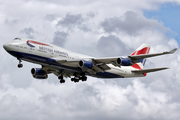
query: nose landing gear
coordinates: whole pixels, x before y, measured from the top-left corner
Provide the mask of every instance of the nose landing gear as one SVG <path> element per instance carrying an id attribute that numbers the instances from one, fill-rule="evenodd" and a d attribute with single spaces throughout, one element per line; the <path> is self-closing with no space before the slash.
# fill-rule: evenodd
<path id="1" fill-rule="evenodd" d="M 22 68 L 23 66 L 24 65 L 20 63 L 22 62 L 21 58 L 18 58 L 19 61 L 18 68 Z"/>
<path id="2" fill-rule="evenodd" d="M 22 68 L 23 66 L 23 64 L 18 64 L 18 68 Z"/>

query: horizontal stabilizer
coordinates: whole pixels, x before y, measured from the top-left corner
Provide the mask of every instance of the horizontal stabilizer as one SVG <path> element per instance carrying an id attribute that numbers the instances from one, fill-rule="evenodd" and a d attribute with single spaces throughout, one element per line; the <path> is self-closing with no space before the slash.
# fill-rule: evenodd
<path id="1" fill-rule="evenodd" d="M 153 57 L 161 55 L 169 54 L 173 54 L 177 49 L 178 48 L 174 48 L 173 50 L 166 52 L 158 53 L 150 54 L 136 55 L 132 56 L 128 56 L 128 59 L 129 57 L 132 61 L 135 60 L 133 61 L 145 58 Z"/>
<path id="2" fill-rule="evenodd" d="M 155 69 L 150 69 L 136 70 L 132 70 L 132 72 L 137 73 L 141 74 L 139 73 L 145 73 L 154 72 L 166 69 L 170 69 L 168 68 L 153 68 Z"/>

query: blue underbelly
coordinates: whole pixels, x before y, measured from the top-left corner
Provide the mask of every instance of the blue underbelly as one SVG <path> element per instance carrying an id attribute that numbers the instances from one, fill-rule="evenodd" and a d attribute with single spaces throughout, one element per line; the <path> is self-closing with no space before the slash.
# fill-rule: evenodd
<path id="1" fill-rule="evenodd" d="M 72 67 L 63 65 L 57 62 L 53 59 L 40 56 L 26 53 L 12 51 L 8 51 L 10 54 L 17 58 L 19 58 L 29 61 L 33 61 L 31 62 L 39 64 L 44 65 L 42 64 L 48 65 L 52 65 L 60 68 L 58 69 L 60 70 L 64 69 L 68 70 L 81 73 L 82 72 L 84 72 L 81 69 L 81 68 Z M 119 75 L 107 72 L 101 72 L 94 74 L 90 74 L 86 73 L 87 75 L 100 78 L 124 78 L 123 76 L 119 76 Z"/>

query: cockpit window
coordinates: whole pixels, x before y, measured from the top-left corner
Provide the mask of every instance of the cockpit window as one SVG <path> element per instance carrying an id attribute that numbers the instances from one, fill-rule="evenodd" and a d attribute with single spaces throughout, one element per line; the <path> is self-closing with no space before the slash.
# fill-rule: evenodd
<path id="1" fill-rule="evenodd" d="M 22 40 L 19 38 L 14 38 L 14 40 Z"/>

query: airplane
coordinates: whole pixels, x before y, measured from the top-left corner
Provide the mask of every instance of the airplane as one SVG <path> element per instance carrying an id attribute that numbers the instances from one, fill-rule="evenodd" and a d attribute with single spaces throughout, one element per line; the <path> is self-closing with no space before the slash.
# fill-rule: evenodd
<path id="1" fill-rule="evenodd" d="M 173 54 L 178 48 L 174 48 L 173 50 L 166 52 L 149 54 L 150 48 L 151 46 L 147 44 L 143 44 L 131 54 L 125 57 L 113 57 L 101 58 L 97 58 L 76 53 L 62 48 L 55 45 L 45 43 L 36 41 L 32 39 L 24 38 L 16 38 L 11 41 L 4 44 L 3 46 L 6 51 L 13 56 L 17 58 L 19 62 L 18 68 L 23 68 L 22 60 L 25 61 L 41 65 L 41 68 L 32 68 L 31 71 L 32 76 L 37 79 L 48 79 L 48 74 L 53 73 L 57 76 L 61 83 L 65 83 L 64 77 L 68 77 L 75 83 L 81 81 L 79 80 L 86 81 L 87 79 L 87 75 L 90 76 L 100 78 L 118 78 L 141 77 L 146 77 L 147 73 L 154 72 L 166 69 L 169 69 L 165 67 L 161 68 L 143 69 L 147 58 L 168 54 Z"/>

